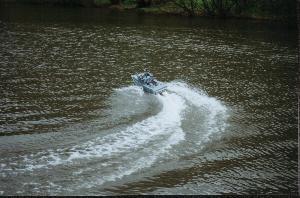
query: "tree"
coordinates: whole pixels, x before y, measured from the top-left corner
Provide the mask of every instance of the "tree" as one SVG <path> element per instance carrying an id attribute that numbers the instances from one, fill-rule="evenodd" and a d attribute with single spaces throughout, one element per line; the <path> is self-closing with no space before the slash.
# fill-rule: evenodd
<path id="1" fill-rule="evenodd" d="M 196 12 L 197 9 L 199 4 L 199 0 L 173 0 L 174 4 L 183 9 L 188 15 L 189 16 L 195 16 Z"/>
<path id="2" fill-rule="evenodd" d="M 152 2 L 152 0 L 137 0 L 136 3 L 137 3 L 137 7 L 142 8 L 143 7 L 147 7 L 151 6 Z"/>
<path id="3" fill-rule="evenodd" d="M 216 15 L 221 17 L 225 17 L 231 14 L 233 9 L 234 8 L 242 4 L 239 4 L 243 1 L 237 0 L 202 0 L 203 10 L 207 15 Z"/>
<path id="4" fill-rule="evenodd" d="M 227 16 L 232 12 L 232 9 L 236 7 L 241 2 L 247 0 L 171 0 L 175 3 L 174 4 L 183 9 L 189 16 L 193 16 L 195 15 L 197 11 L 202 11 L 205 15 L 214 16 L 226 17 Z"/>
<path id="5" fill-rule="evenodd" d="M 111 4 L 114 5 L 120 5 L 121 4 L 121 0 L 110 0 Z"/>

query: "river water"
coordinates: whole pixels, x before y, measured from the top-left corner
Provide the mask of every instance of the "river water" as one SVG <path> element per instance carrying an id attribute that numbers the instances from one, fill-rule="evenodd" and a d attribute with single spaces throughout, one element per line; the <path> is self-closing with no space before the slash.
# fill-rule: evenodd
<path id="1" fill-rule="evenodd" d="M 288 25 L 259 21 L 241 20 L 191 19 L 178 17 L 141 15 L 135 13 L 117 12 L 85 8 L 67 8 L 34 6 L 24 7 L 2 6 L 0 12 L 0 169 L 0 195 L 104 195 L 139 194 L 284 194 L 297 192 L 297 100 L 296 92 L 297 62 L 296 29 Z M 168 85 L 168 93 L 163 96 L 146 95 L 142 90 L 132 84 L 130 75 L 144 70 L 145 67 Z"/>

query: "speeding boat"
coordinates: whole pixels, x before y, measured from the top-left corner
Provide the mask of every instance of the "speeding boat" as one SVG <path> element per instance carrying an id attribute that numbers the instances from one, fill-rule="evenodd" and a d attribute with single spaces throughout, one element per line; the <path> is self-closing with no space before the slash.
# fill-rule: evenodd
<path id="1" fill-rule="evenodd" d="M 140 74 L 131 75 L 134 84 L 143 88 L 144 92 L 150 93 L 153 94 L 160 94 L 162 95 L 165 90 L 166 92 L 167 86 L 167 85 L 155 79 L 155 77 L 149 72 L 138 73 Z"/>

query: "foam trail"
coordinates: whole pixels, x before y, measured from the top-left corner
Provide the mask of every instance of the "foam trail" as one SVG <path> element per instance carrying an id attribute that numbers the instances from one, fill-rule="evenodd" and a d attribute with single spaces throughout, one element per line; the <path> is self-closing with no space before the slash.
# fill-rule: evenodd
<path id="1" fill-rule="evenodd" d="M 140 87 L 133 85 L 129 86 L 120 88 L 116 88 L 115 90 L 120 92 L 124 92 L 128 91 L 131 92 L 136 93 L 140 96 L 141 96 L 145 93 L 144 92 Z"/>
<path id="2" fill-rule="evenodd" d="M 65 164 L 82 167 L 86 165 L 85 169 L 77 169 L 74 174 L 75 177 L 82 175 L 88 174 L 92 171 L 97 173 L 90 176 L 88 181 L 74 184 L 70 190 L 74 192 L 77 188 L 90 188 L 101 185 L 106 182 L 115 181 L 125 176 L 134 174 L 140 170 L 148 168 L 159 162 L 163 159 L 176 155 L 187 154 L 186 149 L 176 149 L 182 147 L 193 147 L 196 152 L 200 150 L 195 144 L 202 146 L 202 143 L 208 141 L 213 133 L 224 131 L 226 126 L 227 110 L 226 106 L 213 97 L 210 97 L 198 90 L 190 87 L 185 83 L 179 82 L 172 82 L 167 84 L 169 92 L 163 96 L 159 95 L 146 97 L 145 93 L 136 86 L 132 86 L 116 89 L 116 91 L 122 93 L 113 97 L 114 101 L 113 105 L 117 105 L 123 108 L 123 103 L 126 104 L 126 100 L 135 100 L 132 106 L 128 107 L 134 115 L 137 109 L 135 105 L 136 101 L 143 101 L 143 107 L 153 107 L 144 99 L 157 99 L 162 106 L 160 112 L 139 122 L 128 126 L 123 130 L 116 129 L 107 135 L 100 135 L 95 138 L 72 147 L 44 151 L 29 155 L 25 155 L 20 163 L 20 167 L 25 167 L 21 171 L 33 171 L 37 169 L 51 168 L 55 169 L 57 166 Z M 187 114 L 189 109 L 187 105 L 193 106 L 193 113 L 200 113 L 204 119 L 201 135 L 197 133 L 199 125 L 193 130 L 192 137 L 196 137 L 196 139 L 188 139 L 190 137 L 183 130 L 181 126 L 183 120 Z M 89 162 L 97 162 L 95 166 L 90 170 Z M 188 141 L 184 141 L 186 137 Z"/>
<path id="3" fill-rule="evenodd" d="M 127 129 L 116 134 L 108 135 L 86 143 L 81 146 L 81 153 L 72 153 L 68 160 L 72 160 L 77 158 L 92 157 L 99 157 L 110 156 L 115 153 L 119 154 L 138 147 L 150 141 L 152 137 L 158 135 L 162 133 L 166 133 L 170 132 L 175 129 L 180 128 L 180 124 L 181 118 L 180 114 L 184 107 L 184 100 L 174 94 L 172 94 L 165 97 L 157 96 L 162 103 L 163 104 L 163 108 L 161 112 L 155 116 L 149 118 L 131 126 L 127 128 Z M 85 151 L 82 152 L 83 147 Z"/>
<path id="4" fill-rule="evenodd" d="M 167 94 L 164 96 L 157 95 L 157 98 L 163 103 L 163 108 L 161 112 L 155 116 L 154 116 L 132 126 L 127 128 L 128 129 L 124 131 L 129 134 L 131 139 L 134 133 L 135 134 L 141 135 L 141 133 L 146 134 L 152 133 L 151 137 L 148 134 L 148 141 L 152 140 L 156 137 L 153 136 L 166 135 L 169 137 L 162 142 L 158 140 L 154 148 L 149 145 L 149 147 L 145 146 L 142 157 L 139 155 L 137 160 L 129 159 L 127 164 L 119 166 L 116 170 L 112 172 L 107 175 L 101 175 L 100 178 L 96 176 L 95 181 L 89 183 L 85 183 L 80 187 L 86 188 L 90 188 L 94 186 L 100 185 L 108 181 L 114 181 L 127 175 L 131 175 L 141 169 L 149 167 L 155 163 L 159 157 L 163 157 L 173 146 L 184 140 L 185 135 L 181 128 L 182 112 L 186 106 L 182 98 L 175 94 Z M 143 146 L 145 141 L 142 141 L 130 146 L 134 147 L 143 142 Z"/>
<path id="5" fill-rule="evenodd" d="M 74 160 L 93 158 L 102 158 L 104 157 L 109 158 L 115 155 L 121 155 L 130 151 L 132 151 L 146 144 L 158 135 L 173 133 L 180 133 L 179 136 L 183 138 L 181 127 L 181 113 L 185 107 L 184 100 L 176 94 L 169 94 L 165 96 L 157 96 L 157 98 L 162 104 L 162 110 L 156 115 L 148 118 L 131 126 L 124 130 L 116 133 L 111 134 L 88 141 L 80 145 L 75 146 L 71 148 L 59 149 L 54 151 L 52 150 L 42 153 L 37 154 L 44 156 L 39 159 L 34 159 L 30 160 L 31 157 L 25 156 L 27 170 L 31 170 L 48 167 L 49 166 L 56 166 L 62 164 L 74 162 Z M 119 91 L 137 90 L 135 86 L 121 89 Z"/>
<path id="6" fill-rule="evenodd" d="M 222 132 L 225 130 L 226 126 L 226 120 L 228 116 L 227 114 L 227 110 L 226 106 L 222 105 L 218 100 L 212 97 L 207 96 L 206 94 L 196 89 L 189 87 L 186 83 L 180 82 L 171 82 L 173 83 L 168 83 L 168 90 L 174 92 L 184 98 L 190 103 L 194 105 L 199 108 L 203 108 L 208 114 L 206 121 L 207 121 L 207 133 L 205 133 L 201 138 L 203 139 L 196 144 L 200 144 L 204 141 L 208 141 L 210 136 L 214 133 L 218 132 Z M 218 122 L 218 117 L 222 118 L 222 122 Z"/>
<path id="7" fill-rule="evenodd" d="M 222 132 L 225 128 L 225 121 L 227 114 L 226 115 L 227 108 L 214 98 L 206 95 L 197 90 L 190 88 L 187 84 L 178 82 L 173 82 L 168 84 L 169 89 L 172 93 L 164 95 L 166 97 L 157 96 L 161 101 L 163 105 L 163 110 L 158 115 L 154 117 L 155 119 L 145 125 L 142 126 L 144 127 L 150 124 L 158 124 L 157 134 L 168 134 L 168 139 L 162 142 L 157 142 L 159 145 L 159 149 L 155 149 L 151 148 L 147 153 L 143 153 L 138 159 L 130 162 L 125 166 L 121 166 L 115 171 L 108 175 L 105 175 L 95 179 L 96 181 L 83 185 L 89 188 L 100 185 L 108 181 L 114 181 L 127 175 L 131 175 L 139 170 L 152 166 L 161 157 L 166 157 L 166 154 L 171 150 L 172 146 L 179 144 L 183 140 L 185 139 L 185 134 L 181 127 L 181 121 L 183 118 L 183 112 L 186 108 L 185 102 L 189 102 L 199 108 L 205 109 L 207 125 L 205 133 L 201 136 L 201 140 L 196 143 L 200 144 L 208 140 L 209 140 L 210 135 L 216 132 Z M 221 126 L 218 122 L 218 116 L 222 118 Z M 146 131 L 150 129 L 146 127 Z"/>
<path id="8" fill-rule="evenodd" d="M 164 142 L 163 146 L 161 146 L 159 150 L 152 151 L 148 153 L 150 155 L 139 158 L 136 162 L 130 164 L 130 168 L 126 167 L 120 167 L 118 171 L 111 175 L 107 177 L 107 176 L 102 179 L 98 180 L 97 185 L 102 184 L 107 181 L 114 181 L 118 178 L 121 178 L 127 175 L 130 175 L 137 171 L 141 169 L 150 167 L 152 165 L 156 162 L 159 157 L 161 157 L 168 152 L 168 150 L 172 148 L 172 146 L 177 144 L 181 141 L 184 140 L 184 134 L 182 130 L 178 130 L 168 138 L 168 140 Z"/>

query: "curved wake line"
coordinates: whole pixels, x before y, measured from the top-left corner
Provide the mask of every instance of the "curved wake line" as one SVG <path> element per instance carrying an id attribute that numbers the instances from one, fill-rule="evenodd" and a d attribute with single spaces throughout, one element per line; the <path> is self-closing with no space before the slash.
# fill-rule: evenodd
<path id="1" fill-rule="evenodd" d="M 115 153 L 119 154 L 137 148 L 151 140 L 152 137 L 158 135 L 162 133 L 167 134 L 175 131 L 180 128 L 180 123 L 181 119 L 180 112 L 185 108 L 183 100 L 177 96 L 171 95 L 166 97 L 157 96 L 159 100 L 163 103 L 163 107 L 162 111 L 158 114 L 140 122 L 133 125 L 134 126 L 127 127 L 127 129 L 118 133 L 100 137 L 95 140 L 87 142 L 81 146 L 76 148 L 76 150 L 81 149 L 82 154 L 74 153 L 67 160 L 72 160 L 77 158 L 92 157 L 104 157 L 113 155 Z"/>
<path id="2" fill-rule="evenodd" d="M 72 162 L 76 160 L 88 158 L 109 158 L 115 155 L 119 156 L 120 155 L 135 151 L 135 150 L 144 146 L 156 136 L 177 134 L 161 148 L 163 150 L 164 147 L 168 148 L 172 145 L 175 144 L 184 139 L 184 134 L 181 128 L 181 113 L 185 108 L 185 101 L 180 97 L 175 94 L 170 94 L 163 96 L 156 96 L 158 100 L 162 103 L 162 110 L 156 115 L 128 127 L 124 130 L 120 132 L 111 134 L 88 141 L 80 145 L 70 148 L 54 150 L 49 150 L 46 152 L 41 152 L 37 155 L 43 155 L 42 158 L 30 160 L 31 156 L 25 156 L 24 160 L 26 163 L 26 169 L 31 170 L 53 166 Z M 139 89 L 134 86 L 119 89 L 116 91 L 127 91 L 131 90 L 140 94 Z"/>
<path id="3" fill-rule="evenodd" d="M 50 150 L 29 155 L 25 155 L 21 166 L 26 168 L 18 170 L 31 171 L 37 169 L 53 167 L 64 164 L 73 164 L 80 163 L 84 160 L 92 158 L 98 158 L 99 162 L 98 166 L 101 173 L 91 179 L 93 180 L 82 184 L 78 184 L 75 189 L 79 186 L 85 188 L 90 188 L 97 185 L 100 185 L 108 181 L 114 181 L 128 175 L 130 175 L 142 169 L 150 167 L 158 161 L 158 159 L 163 158 L 171 151 L 174 146 L 179 144 L 186 139 L 186 135 L 181 126 L 188 103 L 203 111 L 205 115 L 207 128 L 204 134 L 197 138 L 197 144 L 201 144 L 209 140 L 209 137 L 214 133 L 225 131 L 227 115 L 227 108 L 214 98 L 209 96 L 194 88 L 189 87 L 186 83 L 180 82 L 172 82 L 167 84 L 169 92 L 163 96 L 157 95 L 154 97 L 162 104 L 162 108 L 159 113 L 144 120 L 127 127 L 125 130 L 114 132 L 104 136 L 100 136 L 96 138 L 70 148 L 66 148 L 54 150 Z M 135 86 L 130 86 L 117 89 L 114 91 L 129 94 L 133 94 L 135 99 L 143 99 L 144 93 L 141 89 Z M 79 175 L 84 172 L 89 170 L 80 169 L 75 175 Z M 104 159 L 107 163 L 100 163 Z M 112 165 L 118 164 L 116 167 Z"/>
<path id="4" fill-rule="evenodd" d="M 190 103 L 199 108 L 203 108 L 206 110 L 207 114 L 206 123 L 207 121 L 207 133 L 203 136 L 201 137 L 201 141 L 198 141 L 197 145 L 207 141 L 208 141 L 210 136 L 214 133 L 223 132 L 227 126 L 227 125 L 226 121 L 228 117 L 227 110 L 226 106 L 225 106 L 219 101 L 216 98 L 207 96 L 206 94 L 194 88 L 190 87 L 185 83 L 181 82 L 171 82 L 173 83 L 168 83 L 168 90 L 169 90 L 176 93 L 177 94 L 182 97 Z"/>

